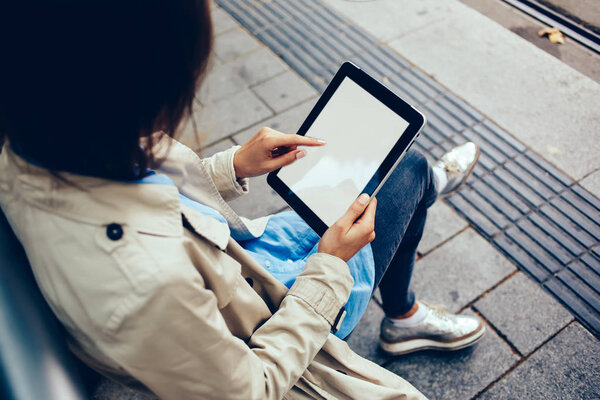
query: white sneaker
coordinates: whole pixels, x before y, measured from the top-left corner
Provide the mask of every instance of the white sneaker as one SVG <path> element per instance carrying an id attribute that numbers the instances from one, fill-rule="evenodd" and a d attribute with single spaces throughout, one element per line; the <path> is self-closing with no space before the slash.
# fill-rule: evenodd
<path id="1" fill-rule="evenodd" d="M 472 172 L 478 160 L 480 154 L 480 150 L 479 146 L 472 142 L 468 142 L 452 149 L 442 156 L 433 167 L 435 174 L 446 173 L 446 184 L 442 187 L 438 188 L 438 193 L 440 197 L 445 197 L 457 191 L 466 180 Z"/>
<path id="2" fill-rule="evenodd" d="M 414 326 L 406 327 L 397 325 L 389 318 L 384 318 L 381 324 L 380 343 L 382 349 L 386 352 L 393 355 L 399 355 L 427 349 L 448 350 L 457 350 L 473 345 L 482 338 L 485 332 L 485 326 L 482 320 L 476 316 L 456 315 L 446 312 L 444 308 L 439 306 L 429 306 L 419 301 L 419 307 L 425 307 L 425 317 Z"/>

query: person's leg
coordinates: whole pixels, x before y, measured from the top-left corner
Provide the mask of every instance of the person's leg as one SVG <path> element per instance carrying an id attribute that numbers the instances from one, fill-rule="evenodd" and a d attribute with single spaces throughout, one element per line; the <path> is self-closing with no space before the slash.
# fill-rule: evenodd
<path id="1" fill-rule="evenodd" d="M 429 348 L 453 350 L 470 346 L 481 338 L 485 330 L 483 323 L 478 317 L 448 314 L 440 308 L 428 306 L 420 302 L 415 302 L 415 296 L 409 288 L 418 244 L 422 236 L 428 208 L 436 199 L 438 192 L 447 193 L 454 191 L 463 183 L 475 164 L 479 150 L 472 142 L 458 147 L 445 154 L 435 166 L 435 173 L 423 156 L 417 152 L 409 152 L 378 195 L 378 207 L 375 226 L 376 238 L 372 244 L 375 261 L 376 281 L 379 285 L 386 317 L 382 322 L 380 342 L 384 351 L 393 354 L 402 354 Z M 443 174 L 444 187 L 438 188 L 439 174 Z"/>
<path id="2" fill-rule="evenodd" d="M 437 194 L 432 171 L 425 157 L 417 151 L 409 150 L 406 155 L 377 195 L 378 203 L 375 225 L 376 239 L 372 242 L 372 246 L 375 262 L 375 287 L 379 286 L 386 315 L 392 317 L 401 315 L 409 311 L 414 303 L 414 295 L 409 287 L 415 259 L 417 246 L 422 236 L 428 207 L 435 201 Z"/>

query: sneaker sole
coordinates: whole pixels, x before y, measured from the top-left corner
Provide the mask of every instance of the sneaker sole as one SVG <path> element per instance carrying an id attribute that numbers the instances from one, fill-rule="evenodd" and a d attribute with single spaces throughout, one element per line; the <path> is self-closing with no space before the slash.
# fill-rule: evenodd
<path id="1" fill-rule="evenodd" d="M 430 339 L 415 339 L 402 342 L 392 343 L 386 341 L 380 338 L 380 347 L 387 353 L 393 355 L 402 355 L 423 350 L 432 350 L 453 351 L 463 349 L 472 345 L 479 341 L 484 335 L 486 330 L 484 324 L 482 327 L 472 335 L 457 341 L 451 342 L 442 342 Z"/>
<path id="2" fill-rule="evenodd" d="M 476 148 L 476 153 L 474 161 L 469 169 L 459 184 L 451 191 L 444 193 L 440 193 L 438 197 L 442 199 L 447 197 L 457 192 L 464 184 L 468 178 L 472 173 L 474 169 L 477 164 L 480 154 L 480 147 L 475 142 Z"/>

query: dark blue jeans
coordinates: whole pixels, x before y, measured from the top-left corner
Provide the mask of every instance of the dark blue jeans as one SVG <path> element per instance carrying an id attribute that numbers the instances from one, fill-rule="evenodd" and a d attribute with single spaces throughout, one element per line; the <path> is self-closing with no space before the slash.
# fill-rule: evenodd
<path id="1" fill-rule="evenodd" d="M 422 236 L 427 214 L 427 208 L 433 204 L 437 196 L 432 170 L 426 158 L 416 150 L 409 150 L 377 195 L 378 202 L 375 221 L 376 238 L 372 243 L 375 265 L 375 287 L 379 286 L 383 302 L 383 308 L 387 316 L 392 317 L 401 315 L 409 311 L 414 304 L 415 298 L 414 294 L 409 288 L 418 244 Z"/>

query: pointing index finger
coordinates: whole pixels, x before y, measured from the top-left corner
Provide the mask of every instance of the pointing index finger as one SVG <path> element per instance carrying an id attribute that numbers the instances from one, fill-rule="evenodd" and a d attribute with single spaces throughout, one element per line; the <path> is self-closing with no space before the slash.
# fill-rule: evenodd
<path id="1" fill-rule="evenodd" d="M 298 145 L 309 146 L 321 146 L 325 144 L 325 140 L 294 134 L 290 135 L 285 135 L 281 140 L 281 145 L 288 146 Z"/>

